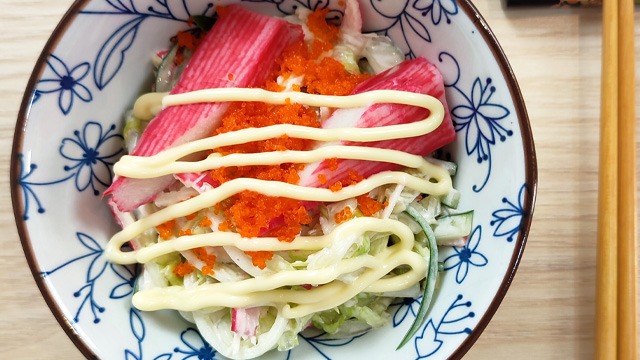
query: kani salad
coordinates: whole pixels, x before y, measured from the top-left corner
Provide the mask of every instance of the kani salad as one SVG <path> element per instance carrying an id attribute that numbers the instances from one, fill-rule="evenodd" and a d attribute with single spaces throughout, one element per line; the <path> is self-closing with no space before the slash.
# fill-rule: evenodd
<path id="1" fill-rule="evenodd" d="M 457 165 L 428 156 L 456 138 L 446 103 L 442 78 L 435 67 L 423 58 L 405 60 L 402 52 L 385 36 L 361 33 L 362 22 L 356 1 L 347 1 L 340 27 L 326 21 L 327 10 L 300 10 L 285 19 L 259 14 L 236 4 L 218 8 L 215 18 L 195 17 L 192 29 L 177 34 L 170 49 L 155 55 L 156 79 L 151 92 L 140 97 L 127 117 L 124 133 L 127 154 L 114 166 L 115 180 L 105 195 L 122 230 L 113 236 L 105 251 L 110 260 L 119 264 L 142 264 L 132 303 L 141 310 L 175 309 L 196 325 L 204 338 L 222 355 L 236 359 L 255 358 L 273 349 L 285 351 L 298 345 L 298 333 L 313 328 L 335 337 L 351 337 L 389 323 L 388 307 L 398 298 L 423 298 L 416 320 L 398 346 L 410 340 L 424 321 L 435 290 L 438 273 L 438 246 L 463 246 L 471 229 L 472 212 L 455 213 L 460 194 L 451 186 Z"/>

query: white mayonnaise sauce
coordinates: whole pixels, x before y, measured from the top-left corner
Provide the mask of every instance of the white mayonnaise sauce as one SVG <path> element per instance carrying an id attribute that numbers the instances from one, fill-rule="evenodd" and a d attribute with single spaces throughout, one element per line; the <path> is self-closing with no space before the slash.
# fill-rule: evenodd
<path id="1" fill-rule="evenodd" d="M 431 132 L 441 124 L 444 116 L 443 105 L 436 99 L 427 95 L 400 91 L 378 90 L 350 96 L 326 96 L 292 92 L 271 92 L 260 89 L 225 88 L 202 90 L 178 95 L 150 94 L 140 97 L 134 108 L 135 117 L 150 119 L 163 107 L 204 102 L 237 101 L 258 101 L 272 104 L 299 103 L 311 106 L 339 108 L 361 108 L 377 103 L 394 103 L 423 107 L 429 110 L 429 117 L 413 123 L 372 128 L 344 128 L 322 129 L 293 125 L 278 125 L 240 130 L 221 134 L 172 148 L 150 157 L 124 156 L 114 167 L 115 175 L 136 178 L 149 178 L 179 173 L 199 172 L 221 167 L 289 163 L 310 163 L 330 158 L 351 159 L 392 163 L 417 170 L 422 174 L 429 174 L 426 179 L 401 171 L 385 171 L 334 192 L 328 189 L 307 187 L 279 182 L 247 178 L 233 179 L 190 199 L 171 205 L 132 223 L 113 236 L 106 247 L 106 256 L 113 262 L 123 264 L 146 263 L 166 254 L 206 246 L 233 246 L 243 251 L 272 251 L 321 250 L 342 239 L 374 232 L 392 234 L 400 240 L 374 256 L 366 255 L 342 260 L 329 267 L 316 270 L 292 270 L 269 273 L 259 277 L 230 282 L 205 284 L 189 288 L 174 286 L 138 291 L 133 298 L 134 305 L 142 310 L 172 309 L 190 311 L 214 307 L 251 307 L 265 305 L 281 307 L 284 317 L 293 318 L 336 307 L 362 291 L 377 293 L 399 291 L 413 286 L 425 276 L 428 261 L 413 251 L 414 235 L 407 226 L 397 220 L 360 217 L 341 223 L 330 233 L 319 236 L 299 236 L 289 243 L 270 237 L 243 239 L 237 233 L 216 231 L 205 234 L 183 236 L 128 252 L 121 251 L 122 245 L 149 229 L 173 219 L 188 215 L 209 207 L 245 190 L 253 191 L 269 196 L 293 198 L 304 201 L 337 202 L 364 194 L 383 185 L 400 184 L 423 193 L 444 195 L 452 189 L 451 179 L 447 171 L 418 156 L 395 150 L 356 146 L 330 145 L 307 151 L 286 151 L 251 154 L 212 155 L 203 160 L 194 162 L 179 161 L 192 153 L 248 142 L 287 136 L 327 142 L 347 141 L 364 142 L 415 137 Z M 348 284 L 338 280 L 341 275 L 358 272 L 355 282 Z M 397 266 L 404 266 L 409 270 L 401 275 L 388 275 Z M 285 287 L 296 285 L 313 285 L 309 290 L 292 290 Z"/>

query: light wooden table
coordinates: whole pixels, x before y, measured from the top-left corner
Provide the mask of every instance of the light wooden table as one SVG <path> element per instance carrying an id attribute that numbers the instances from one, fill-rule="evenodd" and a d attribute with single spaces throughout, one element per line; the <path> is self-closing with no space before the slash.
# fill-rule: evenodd
<path id="1" fill-rule="evenodd" d="M 594 297 L 599 97 L 600 53 L 600 9 L 503 9 L 498 0 L 478 0 L 476 4 L 495 33 L 508 57 L 519 82 L 528 108 L 537 147 L 539 174 L 538 199 L 528 245 L 514 282 L 496 315 L 467 356 L 468 359 L 587 359 L 592 357 Z M 43 300 L 28 269 L 14 225 L 8 181 L 11 143 L 19 105 L 28 77 L 48 36 L 72 1 L 68 0 L 3 0 L 0 12 L 0 127 L 2 188 L 0 200 L 0 359 L 82 359 L 81 355 L 59 326 Z M 639 45 L 640 26 L 636 26 L 636 41 Z"/>

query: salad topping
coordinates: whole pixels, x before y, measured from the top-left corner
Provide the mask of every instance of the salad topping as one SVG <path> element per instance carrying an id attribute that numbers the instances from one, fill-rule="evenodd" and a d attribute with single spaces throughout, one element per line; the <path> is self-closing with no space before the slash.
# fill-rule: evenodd
<path id="1" fill-rule="evenodd" d="M 301 10 L 292 18 L 272 20 L 234 5 L 223 9 L 209 32 L 198 39 L 198 47 L 190 54 L 182 37 L 175 48 L 164 53 L 156 84 L 157 92 L 141 96 L 134 106 L 125 137 L 136 139 L 135 129 L 148 122 L 138 141 L 129 144 L 131 155 L 124 156 L 114 167 L 116 181 L 108 192 L 114 215 L 124 228 L 112 237 L 105 250 L 110 261 L 123 264 L 143 264 L 132 303 L 141 310 L 174 309 L 196 324 L 203 337 L 224 356 L 240 359 L 256 357 L 273 348 L 286 350 L 298 345 L 297 334 L 312 325 L 336 336 L 352 336 L 388 323 L 388 308 L 394 298 L 424 296 L 416 321 L 400 344 L 407 342 L 423 322 L 435 287 L 438 265 L 436 232 L 443 242 L 462 244 L 469 232 L 471 214 L 452 215 L 446 206 L 455 207 L 459 194 L 452 186 L 455 164 L 423 157 L 455 139 L 440 73 L 424 59 L 398 60 L 399 51 L 386 38 L 373 34 L 361 34 L 357 1 L 347 1 L 342 29 L 325 21 L 326 11 L 306 12 Z M 228 41 L 220 41 L 216 36 L 249 32 L 252 39 L 270 43 L 250 50 L 256 57 L 244 55 L 232 63 Z M 177 75 L 165 67 L 180 52 L 180 66 L 186 65 Z M 272 26 L 268 31 L 253 27 L 257 23 Z"/>

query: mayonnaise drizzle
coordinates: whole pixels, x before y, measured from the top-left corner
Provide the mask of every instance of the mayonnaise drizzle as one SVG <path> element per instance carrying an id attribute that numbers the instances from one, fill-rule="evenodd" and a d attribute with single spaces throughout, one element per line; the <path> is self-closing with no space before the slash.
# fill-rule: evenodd
<path id="1" fill-rule="evenodd" d="M 185 311 L 190 311 L 215 306 L 237 307 L 242 306 L 270 305 L 272 306 L 285 305 L 287 317 L 297 317 L 306 315 L 312 312 L 331 308 L 340 304 L 362 291 L 370 291 L 381 292 L 402 290 L 423 278 L 426 270 L 426 263 L 420 255 L 412 251 L 415 237 L 408 227 L 397 220 L 368 218 L 358 218 L 340 225 L 333 233 L 318 237 L 314 237 L 312 241 L 318 240 L 322 245 L 362 231 L 391 232 L 399 238 L 399 242 L 385 249 L 376 256 L 365 255 L 344 260 L 334 267 L 315 270 L 299 270 L 283 271 L 256 278 L 252 278 L 231 283 L 213 283 L 187 289 L 180 287 L 157 288 L 138 293 L 134 297 L 134 305 L 143 310 L 156 310 L 169 307 Z M 348 285 L 334 280 L 340 275 L 364 269 L 356 283 Z M 382 277 L 399 265 L 410 265 L 410 271 L 390 279 Z M 305 284 L 324 285 L 313 289 L 302 291 L 277 289 L 284 286 Z M 252 239 L 244 242 L 260 241 L 264 244 L 271 242 L 275 239 Z M 208 243 L 199 238 L 191 245 L 203 245 Z M 212 233 L 208 244 L 215 242 L 216 233 Z M 197 237 L 183 237 L 185 243 Z M 289 248 L 286 244 L 275 246 Z M 289 304 L 296 304 L 292 309 Z"/>
<path id="2" fill-rule="evenodd" d="M 426 118 L 412 123 L 368 128 L 343 128 L 323 129 L 294 125 L 282 124 L 259 128 L 247 128 L 232 132 L 225 133 L 180 145 L 149 157 L 123 156 L 119 162 L 124 164 L 129 163 L 144 166 L 155 166 L 177 160 L 194 153 L 231 145 L 280 137 L 284 135 L 291 137 L 327 142 L 336 141 L 366 142 L 416 137 L 432 132 L 441 124 L 444 117 L 444 109 L 442 104 L 432 96 L 402 91 L 384 90 L 377 90 L 356 95 L 342 96 L 315 95 L 296 92 L 272 92 L 261 89 L 248 89 L 226 88 L 224 89 L 211 89 L 161 97 L 153 96 L 151 100 L 143 100 L 145 106 L 139 105 L 147 111 L 158 107 L 153 101 L 162 100 L 164 106 L 181 105 L 206 101 L 263 101 L 259 96 L 264 96 L 264 101 L 277 104 L 285 104 L 289 102 L 300 102 L 304 104 L 318 106 L 328 106 L 340 108 L 352 108 L 370 105 L 374 103 L 390 103 L 410 105 L 426 108 L 431 112 Z M 117 165 L 114 169 L 117 175 L 119 166 L 126 165 Z M 240 96 L 246 92 L 246 97 Z"/>
<path id="3" fill-rule="evenodd" d="M 239 178 L 223 183 L 218 187 L 205 192 L 195 197 L 162 209 L 127 226 L 122 230 L 114 235 L 106 246 L 106 255 L 110 261 L 123 264 L 137 263 L 135 252 L 122 252 L 120 249 L 123 244 L 141 234 L 146 230 L 159 225 L 172 219 L 189 215 L 205 208 L 210 207 L 230 197 L 243 191 L 248 190 L 271 196 L 291 198 L 306 201 L 313 201 L 336 202 L 355 197 L 369 192 L 379 186 L 396 183 L 400 183 L 424 193 L 444 195 L 450 187 L 450 178 L 447 172 L 442 170 L 441 178 L 435 178 L 439 181 L 435 183 L 399 171 L 393 172 L 389 171 L 379 173 L 354 185 L 349 186 L 335 192 L 329 189 L 319 188 L 312 188 L 280 182 L 246 178 Z"/>
<path id="4" fill-rule="evenodd" d="M 395 150 L 358 146 L 330 145 L 307 151 L 287 151 L 252 154 L 212 155 L 201 161 L 189 162 L 179 160 L 191 154 L 221 147 L 284 136 L 328 142 L 346 141 L 364 142 L 416 137 L 433 131 L 440 125 L 444 116 L 444 108 L 438 100 L 428 95 L 393 90 L 377 90 L 350 96 L 326 96 L 292 92 L 271 92 L 260 89 L 225 88 L 204 90 L 181 94 L 150 94 L 140 97 L 134 108 L 135 117 L 150 119 L 163 107 L 204 102 L 237 101 L 258 101 L 272 104 L 301 103 L 311 106 L 326 106 L 334 108 L 357 108 L 379 103 L 394 103 L 423 107 L 430 112 L 425 119 L 413 123 L 371 128 L 343 128 L 321 129 L 292 125 L 275 125 L 262 128 L 250 128 L 222 134 L 180 145 L 149 157 L 124 156 L 114 167 L 115 175 L 136 178 L 149 178 L 185 172 L 198 172 L 221 167 L 289 163 L 310 163 L 329 158 L 353 159 L 393 163 L 418 170 L 426 179 L 401 171 L 384 171 L 336 192 L 322 188 L 312 188 L 280 182 L 246 178 L 233 179 L 188 200 L 171 205 L 136 221 L 114 235 L 107 245 L 105 253 L 109 260 L 122 264 L 145 263 L 169 253 L 205 246 L 233 246 L 243 251 L 258 251 L 321 250 L 343 239 L 371 232 L 393 233 L 401 240 L 373 256 L 367 255 L 341 260 L 335 265 L 317 270 L 295 270 L 267 273 L 263 276 L 227 283 L 211 283 L 188 288 L 182 287 L 157 288 L 140 291 L 134 295 L 133 304 L 141 310 L 173 309 L 189 311 L 220 306 L 230 307 L 277 306 L 285 317 L 294 318 L 340 305 L 362 291 L 377 292 L 397 291 L 406 289 L 422 279 L 426 271 L 426 259 L 412 251 L 415 236 L 407 226 L 396 220 L 371 218 L 356 218 L 339 225 L 331 233 L 320 236 L 299 236 L 288 244 L 273 237 L 242 239 L 239 234 L 216 231 L 206 234 L 185 236 L 151 245 L 136 251 L 124 252 L 120 249 L 124 244 L 147 230 L 170 220 L 191 214 L 214 205 L 242 191 L 249 190 L 270 196 L 280 196 L 306 201 L 335 202 L 352 198 L 384 185 L 399 184 L 424 193 L 443 195 L 452 190 L 451 178 L 445 170 L 418 156 Z M 359 272 L 356 280 L 350 285 L 337 280 L 338 276 Z M 282 287 L 305 284 L 323 285 L 309 290 L 282 289 Z M 409 270 L 401 275 L 387 276 L 395 267 L 406 265 Z"/>
<path id="5" fill-rule="evenodd" d="M 254 154 L 236 153 L 223 156 L 213 153 L 203 160 L 193 162 L 181 161 L 166 162 L 155 164 L 147 164 L 143 161 L 144 157 L 128 157 L 121 162 L 116 163 L 114 167 L 116 173 L 121 176 L 137 178 L 152 178 L 170 174 L 194 172 L 200 172 L 222 167 L 235 166 L 268 165 L 275 165 L 283 163 L 310 163 L 330 158 L 351 159 L 392 163 L 411 168 L 421 168 L 435 172 L 439 167 L 431 166 L 423 157 L 396 150 L 358 146 L 330 145 L 307 151 L 294 151 L 290 150 L 258 153 Z"/>

